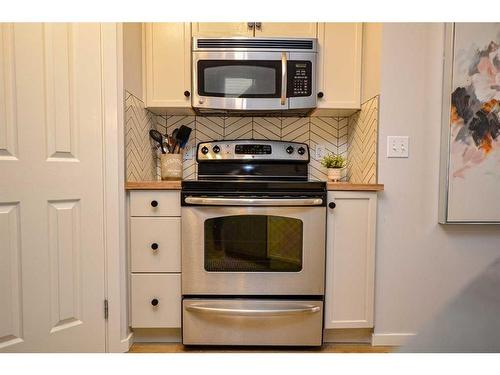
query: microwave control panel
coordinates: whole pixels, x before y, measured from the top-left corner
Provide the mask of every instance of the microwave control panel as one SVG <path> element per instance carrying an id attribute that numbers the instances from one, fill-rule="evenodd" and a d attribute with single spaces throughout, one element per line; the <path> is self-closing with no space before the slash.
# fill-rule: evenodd
<path id="1" fill-rule="evenodd" d="M 312 82 L 312 66 L 311 61 L 303 61 L 291 60 L 287 62 L 287 97 L 306 97 L 311 96 Z"/>

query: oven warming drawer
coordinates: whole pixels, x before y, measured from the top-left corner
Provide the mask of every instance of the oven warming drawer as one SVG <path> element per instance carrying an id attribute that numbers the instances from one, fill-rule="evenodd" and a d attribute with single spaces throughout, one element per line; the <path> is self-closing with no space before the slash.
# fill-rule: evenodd
<path id="1" fill-rule="evenodd" d="M 317 346 L 322 345 L 322 327 L 323 301 L 299 300 L 240 299 L 212 299 L 184 298 L 183 303 L 183 345 L 242 345 Z"/>

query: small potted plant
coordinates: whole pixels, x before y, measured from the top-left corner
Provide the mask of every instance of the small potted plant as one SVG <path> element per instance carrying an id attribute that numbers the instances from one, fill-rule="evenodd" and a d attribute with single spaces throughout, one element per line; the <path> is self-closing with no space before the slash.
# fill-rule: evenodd
<path id="1" fill-rule="evenodd" d="M 321 161 L 320 161 L 323 166 L 327 168 L 327 172 L 328 180 L 333 181 L 340 181 L 341 177 L 341 171 L 346 165 L 346 160 L 343 156 L 330 153 L 331 154 L 325 155 Z"/>

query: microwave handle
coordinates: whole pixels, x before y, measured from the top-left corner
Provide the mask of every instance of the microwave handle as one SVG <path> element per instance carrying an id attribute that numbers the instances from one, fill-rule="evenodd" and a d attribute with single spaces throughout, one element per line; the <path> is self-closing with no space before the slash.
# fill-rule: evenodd
<path id="1" fill-rule="evenodd" d="M 281 63 L 281 71 L 282 75 L 281 86 L 281 105 L 285 105 L 286 101 L 287 78 L 287 61 L 286 52 L 282 52 Z"/>

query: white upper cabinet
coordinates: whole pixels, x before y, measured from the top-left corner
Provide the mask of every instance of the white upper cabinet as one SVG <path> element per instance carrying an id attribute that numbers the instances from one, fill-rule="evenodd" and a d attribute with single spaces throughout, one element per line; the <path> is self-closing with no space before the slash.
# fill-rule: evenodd
<path id="1" fill-rule="evenodd" d="M 359 109 L 361 104 L 362 28 L 362 23 L 318 23 L 318 48 L 319 50 L 317 68 L 318 66 L 318 109 L 355 110 Z"/>
<path id="2" fill-rule="evenodd" d="M 243 22 L 223 22 L 219 23 L 215 22 L 200 22 L 196 23 L 192 23 L 192 30 L 193 36 L 200 37 L 252 37 L 254 32 L 253 23 Z"/>
<path id="3" fill-rule="evenodd" d="M 159 108 L 190 109 L 191 105 L 190 95 L 191 87 L 191 23 L 145 23 L 145 72 L 146 106 L 152 109 Z"/>
<path id="4" fill-rule="evenodd" d="M 375 251 L 376 210 L 377 192 L 330 191 L 328 195 L 328 202 L 336 204 L 335 208 L 327 208 L 327 240 L 325 306 L 325 329 L 346 328 L 373 328 Z"/>
<path id="5" fill-rule="evenodd" d="M 317 38 L 317 23 L 290 23 L 268 22 L 255 22 L 255 37 L 289 37 L 312 38 Z"/>
<path id="6" fill-rule="evenodd" d="M 208 22 L 192 23 L 192 28 L 193 36 L 206 37 L 294 37 L 313 38 L 317 36 L 317 23 L 287 23 L 265 22 L 246 22 L 232 23 L 228 22 L 222 23 Z"/>

